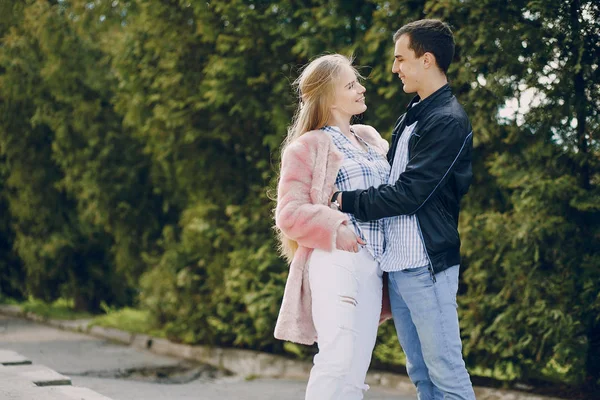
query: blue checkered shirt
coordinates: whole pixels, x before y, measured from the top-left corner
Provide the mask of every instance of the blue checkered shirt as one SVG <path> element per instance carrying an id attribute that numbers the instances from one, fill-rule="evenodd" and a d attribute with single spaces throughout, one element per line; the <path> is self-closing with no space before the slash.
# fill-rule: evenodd
<path id="1" fill-rule="evenodd" d="M 385 252 L 381 260 L 380 266 L 383 271 L 391 272 L 411 268 L 415 268 L 425 266 L 429 264 L 429 259 L 425 251 L 421 234 L 416 215 L 402 215 L 383 219 L 387 244 Z M 408 161 L 408 142 L 416 126 L 417 122 L 411 125 L 406 127 L 399 138 L 391 169 L 388 183 L 392 185 L 396 183 L 400 176 L 405 171 Z"/>
<path id="2" fill-rule="evenodd" d="M 379 153 L 358 136 L 354 136 L 367 147 L 367 151 L 358 149 L 336 126 L 327 126 L 322 129 L 330 135 L 338 150 L 345 156 L 337 176 L 335 183 L 339 191 L 348 191 L 378 186 L 387 183 L 390 171 L 390 166 L 385 156 Z M 379 261 L 385 249 L 385 243 L 384 220 L 371 221 L 367 222 L 357 221 L 353 214 L 349 214 L 350 221 L 357 235 L 367 243 L 366 247 L 375 260 Z"/>

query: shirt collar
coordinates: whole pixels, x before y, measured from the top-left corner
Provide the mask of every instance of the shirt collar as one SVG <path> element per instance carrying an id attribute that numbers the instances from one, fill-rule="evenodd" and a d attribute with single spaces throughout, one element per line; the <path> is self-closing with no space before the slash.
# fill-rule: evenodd
<path id="1" fill-rule="evenodd" d="M 340 144 L 349 145 L 355 147 L 349 139 L 342 133 L 341 129 L 337 126 L 325 126 L 321 129 L 329 133 L 333 133 L 333 139 Z M 366 146 L 367 152 L 371 150 L 369 144 L 363 139 L 359 136 L 355 134 L 355 137 L 362 143 Z M 352 132 L 354 132 L 351 127 Z"/>
<path id="2" fill-rule="evenodd" d="M 453 96 L 449 84 L 445 84 L 429 96 L 423 100 L 417 95 L 413 98 L 407 107 L 406 118 L 407 127 L 418 121 L 420 117 L 425 116 L 430 109 L 436 106 Z"/>

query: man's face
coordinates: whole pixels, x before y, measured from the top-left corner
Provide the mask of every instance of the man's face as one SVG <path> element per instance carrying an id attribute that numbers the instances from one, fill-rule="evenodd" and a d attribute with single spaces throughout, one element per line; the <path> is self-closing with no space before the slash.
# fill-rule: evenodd
<path id="1" fill-rule="evenodd" d="M 422 58 L 422 57 L 416 59 L 414 51 L 409 48 L 410 38 L 407 34 L 403 34 L 395 43 L 394 56 L 392 71 L 395 74 L 402 80 L 403 86 L 403 90 L 407 93 L 414 93 L 418 91 L 421 86 L 425 71 Z"/>

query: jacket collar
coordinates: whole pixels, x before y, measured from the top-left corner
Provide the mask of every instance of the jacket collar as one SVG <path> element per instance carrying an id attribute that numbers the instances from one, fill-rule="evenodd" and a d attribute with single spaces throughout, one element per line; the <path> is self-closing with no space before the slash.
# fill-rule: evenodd
<path id="1" fill-rule="evenodd" d="M 411 125 L 422 117 L 428 114 L 432 109 L 445 102 L 452 97 L 452 93 L 449 84 L 446 84 L 432 94 L 422 101 L 418 95 L 413 98 L 407 107 L 406 118 L 406 126 Z"/>

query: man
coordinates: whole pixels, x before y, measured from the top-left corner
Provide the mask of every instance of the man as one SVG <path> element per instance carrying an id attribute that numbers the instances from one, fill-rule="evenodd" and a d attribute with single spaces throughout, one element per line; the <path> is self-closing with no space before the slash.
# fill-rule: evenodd
<path id="1" fill-rule="evenodd" d="M 395 50 L 392 72 L 402 80 L 404 92 L 417 94 L 395 126 L 388 158 L 392 168 L 388 184 L 366 190 L 335 192 L 331 202 L 338 205 L 343 212 L 352 213 L 360 220 L 366 221 L 390 217 L 386 222 L 386 249 L 380 267 L 388 273 L 390 301 L 397 334 L 406 356 L 409 377 L 417 388 L 419 400 L 440 399 L 475 399 L 471 381 L 463 360 L 456 301 L 460 259 L 460 241 L 457 227 L 460 201 L 469 188 L 472 177 L 471 161 L 472 129 L 466 113 L 451 92 L 446 74 L 454 53 L 454 40 L 450 28 L 443 22 L 436 20 L 419 20 L 403 26 L 394 34 Z"/>

